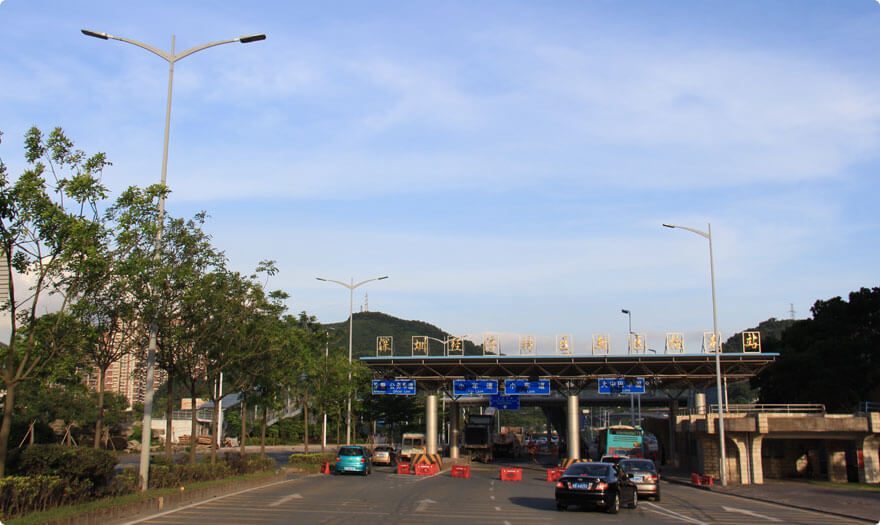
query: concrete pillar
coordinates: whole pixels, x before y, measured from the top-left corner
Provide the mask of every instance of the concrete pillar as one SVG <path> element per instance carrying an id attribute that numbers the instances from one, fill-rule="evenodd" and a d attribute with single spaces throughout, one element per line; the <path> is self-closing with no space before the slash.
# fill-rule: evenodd
<path id="1" fill-rule="evenodd" d="M 845 442 L 838 440 L 826 440 L 826 446 L 828 457 L 828 473 L 829 477 L 828 481 L 842 483 L 848 482 L 846 467 L 846 457 Z"/>
<path id="2" fill-rule="evenodd" d="M 858 463 L 859 483 L 876 483 L 880 482 L 880 435 L 874 434 L 857 441 L 857 454 L 862 455 Z"/>
<path id="3" fill-rule="evenodd" d="M 754 484 L 763 484 L 762 444 L 764 436 L 758 435 L 756 436 L 751 436 L 749 450 L 749 459 L 751 475 L 751 482 Z"/>
<path id="4" fill-rule="evenodd" d="M 450 411 L 450 459 L 459 459 L 459 406 L 456 401 L 452 401 Z"/>
<path id="5" fill-rule="evenodd" d="M 580 459 L 580 419 L 579 400 L 577 395 L 569 395 L 567 398 L 567 451 L 569 459 Z"/>
<path id="6" fill-rule="evenodd" d="M 667 463 L 678 467 L 677 458 L 677 443 L 676 439 L 677 425 L 678 400 L 671 400 L 669 406 L 669 437 L 667 449 Z"/>
<path id="7" fill-rule="evenodd" d="M 737 468 L 731 470 L 730 474 L 738 473 L 738 481 L 742 484 L 749 484 L 751 479 L 750 472 L 749 449 L 747 441 L 748 437 L 742 437 L 728 434 L 728 439 L 733 442 L 737 449 L 736 464 Z"/>
<path id="8" fill-rule="evenodd" d="M 436 393 L 426 395 L 426 450 L 428 454 L 436 454 L 438 446 L 438 397 Z"/>

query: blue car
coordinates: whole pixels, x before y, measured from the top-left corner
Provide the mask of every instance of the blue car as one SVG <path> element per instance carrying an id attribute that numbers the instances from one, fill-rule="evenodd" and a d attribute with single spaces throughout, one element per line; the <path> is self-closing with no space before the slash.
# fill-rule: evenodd
<path id="1" fill-rule="evenodd" d="M 348 472 L 359 472 L 365 476 L 371 474 L 372 468 L 371 456 L 369 450 L 361 446 L 345 446 L 340 448 L 336 458 L 336 474 L 342 474 Z"/>

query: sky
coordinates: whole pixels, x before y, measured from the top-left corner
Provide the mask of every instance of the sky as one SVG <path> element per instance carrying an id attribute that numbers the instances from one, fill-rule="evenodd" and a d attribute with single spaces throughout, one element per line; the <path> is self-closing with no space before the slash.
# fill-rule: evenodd
<path id="1" fill-rule="evenodd" d="M 357 282 L 385 275 L 354 290 L 354 308 L 381 312 L 431 323 L 480 343 L 488 334 L 500 337 L 504 353 L 517 353 L 520 336 L 535 335 L 541 353 L 553 353 L 557 336 L 571 336 L 576 354 L 590 353 L 594 334 L 610 335 L 612 353 L 625 353 L 630 309 L 633 331 L 647 335 L 648 346 L 662 353 L 666 332 L 684 333 L 686 352 L 700 351 L 702 333 L 713 329 L 709 242 L 687 230 L 662 228 L 664 222 L 712 232 L 718 324 L 724 338 L 769 318 L 807 318 L 813 302 L 880 285 L 880 214 L 876 210 L 880 188 L 880 4 L 875 0 L 604 1 L 356 2 L 86 1 L 5 0 L 0 5 L 0 155 L 14 178 L 24 169 L 23 135 L 33 125 L 47 132 L 58 125 L 87 153 L 105 152 L 113 163 L 102 179 L 115 195 L 130 185 L 144 186 L 159 182 L 169 63 L 135 45 L 83 36 L 82 27 L 140 41 L 168 51 L 174 34 L 176 51 L 249 34 L 266 33 L 266 41 L 228 44 L 200 51 L 175 63 L 171 119 L 167 211 L 177 218 L 208 211 L 207 229 L 234 269 L 250 274 L 261 259 L 275 260 L 280 270 L 268 287 L 288 291 L 290 312 L 306 311 L 325 323 L 348 319 L 349 290 L 315 277 Z"/>

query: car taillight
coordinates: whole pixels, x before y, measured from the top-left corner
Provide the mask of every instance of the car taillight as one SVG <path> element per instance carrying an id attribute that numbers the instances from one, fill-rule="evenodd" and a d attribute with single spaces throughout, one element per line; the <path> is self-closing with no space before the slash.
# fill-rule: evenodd
<path id="1" fill-rule="evenodd" d="M 654 475 L 648 475 L 647 478 L 647 480 L 653 482 L 658 480 L 658 476 Z"/>
<path id="2" fill-rule="evenodd" d="M 595 490 L 601 491 L 605 491 L 608 487 L 607 483 L 603 482 L 599 482 L 594 486 Z"/>
<path id="3" fill-rule="evenodd" d="M 365 463 L 365 457 L 361 457 L 360 460 L 361 463 Z"/>
<path id="4" fill-rule="evenodd" d="M 336 462 L 340 462 L 341 460 L 339 456 L 336 457 Z"/>
<path id="5" fill-rule="evenodd" d="M 557 488 L 565 488 L 565 484 L 563 482 L 559 481 L 558 481 L 556 485 Z"/>

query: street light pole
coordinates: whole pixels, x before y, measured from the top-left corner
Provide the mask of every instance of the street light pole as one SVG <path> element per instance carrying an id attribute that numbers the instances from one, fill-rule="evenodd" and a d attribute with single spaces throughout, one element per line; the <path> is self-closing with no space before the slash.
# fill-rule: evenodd
<path id="1" fill-rule="evenodd" d="M 632 334 L 631 311 L 627 309 L 621 309 L 621 312 L 627 315 L 628 319 L 628 329 L 627 344 L 628 354 L 632 354 Z M 641 400 L 639 396 L 638 425 L 635 424 L 635 399 L 634 394 L 630 394 L 631 408 L 631 422 L 633 422 L 633 426 L 639 426 L 640 428 L 641 420 Z"/>
<path id="2" fill-rule="evenodd" d="M 347 283 L 331 279 L 316 277 L 318 281 L 331 282 L 342 285 L 350 290 L 350 315 L 349 338 L 349 366 L 352 362 L 353 326 L 353 292 L 355 288 L 372 281 L 387 279 L 388 275 L 365 280 L 355 284 L 352 277 L 351 282 Z M 347 399 L 346 444 L 351 445 L 351 395 L 350 391 Z M 349 369 L 348 379 L 351 384 L 351 370 Z"/>
<path id="3" fill-rule="evenodd" d="M 150 45 L 137 41 L 100 32 L 82 29 L 84 35 L 105 40 L 112 39 L 128 43 L 152 52 L 169 63 L 169 75 L 166 108 L 161 175 L 161 186 L 165 187 L 167 179 L 167 167 L 174 63 L 196 52 L 215 46 L 233 42 L 248 43 L 263 40 L 267 37 L 263 34 L 243 36 L 233 39 L 212 42 L 193 47 L 180 53 L 175 53 L 175 36 L 172 34 L 171 49 L 169 53 Z M 150 321 L 150 326 L 144 392 L 144 415 L 142 423 L 140 466 L 141 490 L 148 490 L 153 393 L 158 326 L 156 317 Z M 157 229 L 154 241 L 154 262 L 159 260 L 162 247 L 162 238 L 164 225 L 165 193 L 160 194 L 158 205 Z"/>
<path id="4" fill-rule="evenodd" d="M 716 388 L 718 400 L 719 441 L 720 457 L 720 468 L 722 485 L 726 487 L 728 483 L 725 441 L 724 414 L 722 392 L 722 378 L 720 362 L 721 344 L 718 329 L 715 285 L 714 264 L 711 230 L 711 223 L 709 223 L 707 232 L 703 232 L 692 228 L 664 223 L 664 227 L 681 229 L 686 230 L 701 236 L 708 240 L 710 261 L 710 271 L 712 298 L 713 322 L 713 339 L 715 343 Z"/>

